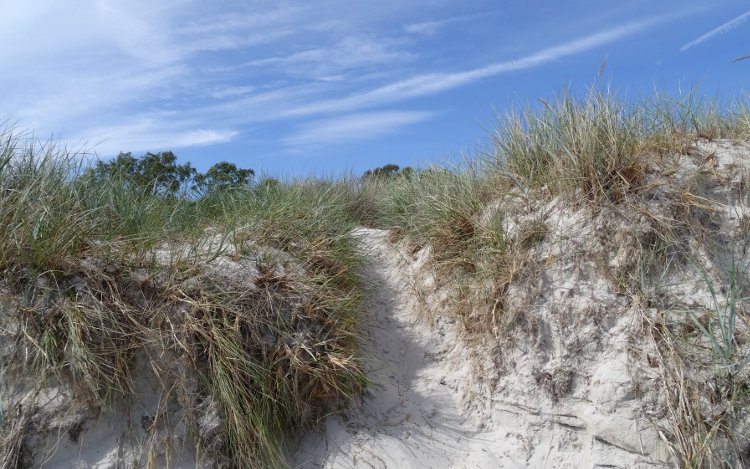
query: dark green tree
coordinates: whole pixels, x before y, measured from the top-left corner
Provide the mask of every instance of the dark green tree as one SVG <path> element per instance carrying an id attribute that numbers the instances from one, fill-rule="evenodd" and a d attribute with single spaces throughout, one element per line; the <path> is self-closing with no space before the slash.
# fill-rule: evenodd
<path id="1" fill-rule="evenodd" d="M 397 165 L 393 164 L 387 164 L 381 167 L 378 167 L 372 170 L 367 170 L 363 175 L 363 179 L 372 178 L 390 178 L 400 176 L 408 177 L 414 174 L 414 169 L 410 167 L 401 168 Z"/>
<path id="2" fill-rule="evenodd" d="M 214 165 L 204 174 L 197 174 L 194 178 L 195 188 L 200 191 L 205 193 L 250 187 L 254 174 L 253 169 L 247 169 L 239 168 L 233 163 L 222 161 Z"/>
<path id="3" fill-rule="evenodd" d="M 399 175 L 404 177 L 409 178 L 415 174 L 416 173 L 415 169 L 409 166 L 408 166 L 401 169 Z"/>
<path id="4" fill-rule="evenodd" d="M 197 171 L 188 162 L 179 166 L 176 162 L 176 156 L 170 151 L 154 154 L 149 152 L 139 160 L 137 165 L 138 175 L 143 178 L 146 187 L 153 187 L 153 192 L 160 194 L 175 194 L 182 188 L 196 175 Z"/>
<path id="5" fill-rule="evenodd" d="M 132 189 L 156 195 L 174 195 L 186 187 L 188 182 L 196 175 L 196 171 L 189 162 L 184 164 L 177 164 L 177 157 L 170 151 L 156 153 L 147 153 L 138 159 L 130 153 L 121 153 L 114 159 L 108 162 L 98 161 L 96 165 L 88 172 L 88 176 L 96 179 L 102 182 L 116 180 L 120 180 Z"/>

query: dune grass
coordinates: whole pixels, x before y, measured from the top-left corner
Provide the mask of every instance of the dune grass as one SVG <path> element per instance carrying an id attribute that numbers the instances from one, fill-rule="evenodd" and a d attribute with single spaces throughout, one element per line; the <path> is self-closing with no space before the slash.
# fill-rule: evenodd
<path id="1" fill-rule="evenodd" d="M 151 195 L 130 188 L 121 180 L 94 181 L 87 177 L 82 157 L 9 130 L 2 134 L 0 166 L 0 221 L 5 228 L 0 234 L 0 264 L 4 288 L 17 299 L 5 306 L 4 329 L 15 331 L 15 359 L 6 360 L 5 380 L 29 366 L 41 383 L 53 379 L 72 384 L 80 399 L 93 399 L 101 409 L 133 393 L 135 360 L 167 355 L 172 365 L 158 364 L 162 369 L 186 369 L 182 374 L 165 371 L 165 395 L 187 388 L 198 401 L 211 400 L 218 405 L 224 429 L 216 442 L 196 442 L 213 448 L 225 462 L 243 467 L 283 467 L 283 442 L 290 429 L 308 425 L 358 394 L 365 380 L 359 363 L 356 334 L 364 289 L 358 275 L 358 259 L 350 232 L 355 223 L 345 211 L 344 193 L 318 181 L 303 181 L 260 190 L 231 191 L 198 199 Z M 211 270 L 210 264 L 225 255 L 256 276 L 235 281 Z M 3 443 L 7 455 L 19 451 L 17 435 L 6 434 Z M 198 381 L 193 387 L 185 379 Z"/>
<path id="2" fill-rule="evenodd" d="M 495 206 L 498 200 L 508 197 L 539 202 L 561 195 L 575 204 L 583 202 L 594 208 L 606 203 L 627 203 L 627 198 L 653 187 L 648 179 L 649 173 L 670 172 L 674 158 L 686 155 L 697 138 L 731 138 L 744 139 L 750 137 L 750 108 L 745 101 L 722 105 L 713 101 L 699 99 L 697 90 L 678 98 L 658 93 L 650 98 L 637 101 L 622 99 L 608 89 L 594 86 L 583 96 L 576 96 L 566 89 L 550 100 L 541 99 L 538 106 L 522 106 L 500 117 L 497 129 L 491 136 L 491 145 L 474 159 L 450 168 L 432 168 L 393 178 L 371 178 L 360 181 L 352 195 L 357 211 L 353 215 L 363 224 L 390 229 L 409 235 L 414 243 L 432 246 L 434 261 L 475 272 L 477 255 L 488 248 L 505 253 L 511 240 L 506 239 L 499 225 L 491 226 L 491 210 L 501 212 L 504 208 Z M 544 231 L 542 224 L 537 223 L 526 230 L 531 237 Z"/>
<path id="3" fill-rule="evenodd" d="M 593 204 L 619 201 L 643 188 L 648 170 L 657 169 L 666 156 L 685 155 L 696 138 L 747 138 L 750 134 L 750 109 L 744 101 L 722 106 L 710 100 L 699 100 L 696 90 L 681 98 L 655 93 L 653 97 L 636 102 L 623 100 L 606 88 L 591 87 L 585 96 L 576 96 L 566 89 L 550 100 L 541 99 L 538 106 L 522 106 L 499 117 L 497 129 L 491 136 L 491 146 L 469 162 L 449 168 L 433 168 L 394 178 L 370 178 L 360 182 L 357 218 L 366 224 L 405 231 L 420 241 L 436 243 L 435 253 L 443 259 L 466 255 L 465 245 L 478 233 L 479 214 L 486 205 L 513 191 L 520 196 L 534 189 L 544 196 L 564 195 Z"/>
<path id="4" fill-rule="evenodd" d="M 643 214 L 652 226 L 643 239 L 636 240 L 637 249 L 627 271 L 618 273 L 602 268 L 602 276 L 622 275 L 616 282 L 623 291 L 658 315 L 644 320 L 658 331 L 653 337 L 661 352 L 665 388 L 673 405 L 669 420 L 672 446 L 678 461 L 690 467 L 721 466 L 730 450 L 718 451 L 714 446 L 740 437 L 733 432 L 747 402 L 747 377 L 734 372 L 727 382 L 727 368 L 745 364 L 748 358 L 737 351 L 734 329 L 738 316 L 746 319 L 747 298 L 739 299 L 737 270 L 727 272 L 727 285 L 711 285 L 715 313 L 695 327 L 685 347 L 684 328 L 673 326 L 676 304 L 659 304 L 660 289 L 676 266 L 698 265 L 689 245 L 691 239 L 705 240 L 708 254 L 727 243 L 726 237 L 711 227 L 711 211 L 704 193 L 690 181 L 669 200 L 671 217 L 651 212 L 646 202 L 671 177 L 680 159 L 692 154 L 696 140 L 735 139 L 746 141 L 750 134 L 750 109 L 745 101 L 723 103 L 699 98 L 697 90 L 679 98 L 659 93 L 639 101 L 621 99 L 607 89 L 592 87 L 586 95 L 576 96 L 567 89 L 551 99 L 519 108 L 500 117 L 489 148 L 474 160 L 454 168 L 416 171 L 411 176 L 362 181 L 358 194 L 361 206 L 371 206 L 362 222 L 393 230 L 419 246 L 431 246 L 433 266 L 454 290 L 452 312 L 461 318 L 469 333 L 497 332 L 509 284 L 522 275 L 531 275 L 540 268 L 528 253 L 546 237 L 547 229 L 543 218 L 528 220 L 527 226 L 515 227 L 512 236 L 503 222 L 503 212 L 512 206 L 532 214 L 553 198 L 573 209 L 584 206 L 593 214 L 600 212 Z M 711 397 L 713 404 L 726 406 L 727 413 L 715 420 L 700 402 L 713 386 L 731 390 L 725 395 Z M 732 292 L 726 304 L 718 301 L 713 289 Z M 714 365 L 697 366 L 696 352 Z M 466 294 L 468 284 L 475 290 L 473 295 Z M 705 355 L 703 341 L 707 341 L 709 353 Z"/>
<path id="5" fill-rule="evenodd" d="M 358 358 L 357 331 L 365 289 L 358 275 L 359 259 L 350 230 L 359 224 L 389 229 L 417 247 L 430 247 L 432 264 L 456 290 L 456 312 L 472 332 L 494 330 L 510 282 L 534 269 L 527 252 L 544 241 L 548 229 L 542 216 L 509 233 L 501 215 L 513 203 L 532 212 L 555 197 L 596 212 L 603 207 L 636 207 L 638 197 L 653 189 L 653 174 L 670 174 L 675 158 L 687 154 L 696 138 L 750 138 L 750 108 L 743 102 L 723 106 L 698 99 L 696 92 L 679 98 L 658 94 L 642 101 L 622 100 L 607 89 L 593 87 L 580 98 L 566 89 L 554 98 L 503 115 L 486 151 L 461 166 L 414 171 L 394 177 L 295 181 L 215 194 L 197 199 L 185 196 L 157 196 L 132 189 L 122 180 L 95 181 L 85 176 L 86 161 L 79 156 L 7 129 L 0 137 L 0 221 L 6 229 L 0 233 L 0 263 L 5 287 L 20 299 L 10 315 L 19 325 L 16 336 L 20 364 L 29 365 L 41 379 L 73 380 L 80 392 L 96 399 L 100 406 L 133 392 L 133 365 L 144 350 L 164 350 L 177 369 L 187 369 L 196 386 L 171 373 L 172 387 L 190 389 L 196 401 L 213 400 L 221 411 L 224 429 L 218 442 L 201 442 L 240 466 L 283 467 L 283 439 L 290 429 L 306 425 L 360 393 L 365 380 Z M 654 243 L 641 242 L 640 260 L 666 242 L 670 252 L 684 248 L 684 237 L 695 235 L 690 221 L 683 226 L 655 221 Z M 652 274 L 680 256 L 654 254 L 622 283 L 649 302 L 654 290 Z M 206 268 L 223 256 L 254 267 L 253 288 L 242 287 Z M 711 344 L 724 363 L 737 363 L 730 335 L 734 323 L 721 322 Z M 713 432 L 700 441 L 676 445 L 686 459 L 701 464 L 704 452 L 694 457 L 686 454 L 713 437 Z M 6 433 L 5 449 L 18 449 L 18 433 Z M 673 364 L 684 358 L 670 345 L 663 355 Z M 459 292 L 466 285 L 479 286 L 469 300 Z"/>

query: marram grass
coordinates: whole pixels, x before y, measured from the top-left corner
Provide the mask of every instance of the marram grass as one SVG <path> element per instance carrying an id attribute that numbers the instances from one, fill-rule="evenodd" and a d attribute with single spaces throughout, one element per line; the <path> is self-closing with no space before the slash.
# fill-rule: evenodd
<path id="1" fill-rule="evenodd" d="M 308 425 L 357 396 L 364 383 L 358 352 L 357 327 L 364 290 L 358 274 L 358 259 L 350 232 L 355 223 L 344 209 L 343 193 L 328 185 L 306 181 L 278 186 L 272 191 L 234 191 L 194 200 L 187 197 L 155 196 L 131 189 L 121 180 L 94 181 L 87 177 L 82 157 L 12 132 L 3 133 L 0 166 L 0 221 L 6 229 L 0 233 L 0 264 L 4 289 L 17 299 L 4 305 L 4 326 L 14 322 L 16 351 L 2 379 L 33 371 L 42 383 L 52 379 L 71 383 L 80 399 L 92 400 L 105 410 L 115 399 L 124 399 L 133 393 L 135 361 L 149 359 L 163 372 L 165 400 L 181 389 L 194 394 L 182 400 L 211 401 L 218 407 L 223 427 L 214 441 L 196 441 L 220 454 L 214 456 L 239 467 L 284 467 L 284 442 L 290 430 Z M 225 255 L 248 271 L 257 271 L 255 277 L 224 278 L 210 264 Z M 7 453 L 19 450 L 17 435 L 0 441 Z"/>
<path id="2" fill-rule="evenodd" d="M 219 441 L 203 442 L 241 467 L 279 467 L 285 465 L 283 442 L 289 430 L 313 423 L 332 409 L 328 404 L 355 399 L 365 382 L 359 359 L 357 334 L 365 289 L 358 274 L 360 260 L 350 231 L 359 224 L 390 229 L 418 247 L 431 246 L 433 265 L 458 286 L 479 282 L 490 285 L 489 304 L 465 303 L 455 311 L 462 316 L 485 314 L 478 322 L 485 329 L 502 306 L 507 287 L 524 266 L 524 253 L 544 240 L 548 230 L 542 219 L 533 221 L 511 240 L 493 213 L 504 209 L 496 202 L 506 197 L 536 198 L 536 204 L 557 196 L 594 209 L 625 204 L 647 187 L 649 171 L 686 152 L 696 138 L 750 138 L 750 111 L 745 102 L 724 106 L 697 99 L 697 93 L 675 98 L 661 94 L 639 101 L 619 99 L 607 90 L 594 88 L 580 98 L 567 90 L 535 106 L 523 106 L 501 117 L 488 149 L 464 165 L 415 171 L 395 177 L 298 181 L 214 194 L 198 199 L 180 196 L 157 196 L 130 189 L 124 181 L 87 179 L 83 157 L 9 129 L 0 134 L 0 247 L 3 286 L 19 299 L 6 317 L 19 322 L 17 341 L 18 363 L 30 366 L 41 379 L 75 380 L 79 391 L 106 407 L 110 401 L 132 394 L 134 360 L 145 350 L 162 349 L 177 368 L 188 369 L 192 385 L 176 374 L 165 375 L 218 407 L 223 424 Z M 225 255 L 240 263 L 252 261 L 258 274 L 251 289 L 201 273 L 201 269 Z M 1 443 L 11 457 L 19 448 L 18 433 L 4 431 Z M 721 353 L 731 351 L 731 343 L 719 343 Z M 6 417 L 4 427 L 23 428 Z M 158 260 L 157 252 L 167 253 L 168 261 Z"/>

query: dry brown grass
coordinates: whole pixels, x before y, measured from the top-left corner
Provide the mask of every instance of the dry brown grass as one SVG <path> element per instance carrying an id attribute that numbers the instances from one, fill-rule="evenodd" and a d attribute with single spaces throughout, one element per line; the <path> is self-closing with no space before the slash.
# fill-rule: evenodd
<path id="1" fill-rule="evenodd" d="M 701 265 L 695 257 L 697 246 L 704 246 L 708 259 L 717 260 L 713 253 L 725 249 L 728 237 L 716 232 L 716 217 L 727 209 L 706 193 L 705 188 L 722 183 L 716 172 L 716 155 L 696 155 L 695 139 L 746 138 L 750 135 L 750 113 L 745 103 L 723 106 L 698 99 L 697 91 L 675 99 L 661 94 L 638 102 L 620 100 L 607 90 L 594 89 L 579 99 L 566 90 L 553 100 L 541 100 L 541 105 L 512 112 L 503 118 L 484 161 L 453 170 L 418 173 L 408 180 L 378 181 L 383 197 L 367 199 L 376 206 L 371 223 L 396 230 L 419 246 L 432 246 L 432 266 L 453 290 L 451 311 L 472 335 L 494 332 L 496 342 L 508 341 L 518 327 L 525 327 L 522 315 L 507 306 L 509 287 L 525 285 L 532 289 L 541 262 L 555 262 L 555 258 L 537 259 L 534 249 L 548 237 L 544 216 L 530 221 L 523 215 L 539 211 L 539 205 L 555 199 L 572 209 L 584 208 L 593 213 L 620 213 L 621 222 L 648 224 L 650 229 L 634 226 L 628 243 L 632 248 L 615 272 L 608 265 L 614 252 L 583 253 L 618 290 L 658 314 L 647 319 L 660 355 L 664 391 L 668 394 L 670 430 L 663 430 L 679 462 L 690 467 L 721 467 L 722 457 L 739 458 L 729 447 L 748 401 L 747 380 L 736 378 L 732 385 L 716 370 L 717 358 L 743 338 L 737 336 L 714 343 L 725 344 L 717 349 L 706 336 L 718 332 L 719 310 L 706 316 L 705 333 L 696 327 L 686 339 L 670 318 L 676 306 L 666 290 L 672 271 Z M 685 180 L 675 181 L 684 157 L 696 160 L 697 170 Z M 503 219 L 526 219 L 525 224 L 508 233 Z M 601 232 L 603 249 L 617 247 L 609 240 L 617 233 Z M 746 188 L 740 183 L 737 191 L 749 206 Z M 710 407 L 722 406 L 725 412 L 713 415 Z M 729 284 L 720 284 L 715 289 L 729 289 Z M 740 227 L 747 233 L 744 217 Z M 655 210 L 655 200 L 663 200 Z"/>
<path id="2" fill-rule="evenodd" d="M 0 266 L 3 270 L 3 332 L 13 341 L 2 379 L 16 381 L 34 376 L 41 386 L 60 382 L 71 388 L 75 398 L 106 412 L 113 402 L 127 400 L 134 390 L 134 365 L 141 359 L 156 372 L 165 403 L 183 391 L 182 403 L 214 402 L 219 411 L 221 430 L 205 440 L 197 429 L 196 443 L 219 461 L 239 467 L 284 467 L 284 439 L 292 429 L 303 427 L 344 406 L 360 392 L 365 379 L 358 360 L 357 325 L 364 290 L 360 282 L 350 216 L 345 213 L 348 194 L 336 186 L 318 181 L 302 181 L 267 191 L 237 191 L 196 200 L 139 194 L 116 182 L 94 185 L 81 175 L 80 157 L 10 135 L 4 136 L 5 147 L 0 149 L 0 218 L 7 227 L 0 237 Z M 33 407 L 4 402 L 2 451 L 10 460 L 19 455 L 24 438 L 34 429 L 25 424 Z M 202 408 L 186 409 L 196 427 Z"/>

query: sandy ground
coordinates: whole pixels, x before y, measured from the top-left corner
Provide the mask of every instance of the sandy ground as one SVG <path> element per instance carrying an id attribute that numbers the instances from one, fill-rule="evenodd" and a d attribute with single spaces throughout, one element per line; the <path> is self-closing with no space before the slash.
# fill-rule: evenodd
<path id="1" fill-rule="evenodd" d="M 633 327 L 633 316 L 626 314 L 609 324 L 605 342 L 581 354 L 580 377 L 563 384 L 570 389 L 551 399 L 548 388 L 557 386 L 559 363 L 568 361 L 565 342 L 570 339 L 584 340 L 587 329 L 567 334 L 551 321 L 546 339 L 534 344 L 520 342 L 504 351 L 504 361 L 513 362 L 513 368 L 497 379 L 497 358 L 491 343 L 483 350 L 468 346 L 462 339 L 461 328 L 449 314 L 434 314 L 444 302 L 439 290 L 424 290 L 423 264 L 429 255 L 428 249 L 410 256 L 389 242 L 387 232 L 360 228 L 356 233 L 366 260 L 364 275 L 371 285 L 368 314 L 363 325 L 366 332 L 365 359 L 371 382 L 359 407 L 344 417 L 330 416 L 319 431 L 311 431 L 303 437 L 291 467 L 310 468 L 426 468 L 617 467 L 671 467 L 670 456 L 655 430 L 639 414 L 640 397 L 636 393 L 628 370 L 627 339 Z M 592 304 L 598 301 L 616 304 L 603 286 L 569 275 L 570 262 L 550 271 L 548 281 L 572 293 L 562 299 L 551 295 L 537 309 L 542 316 L 559 306 L 573 308 L 585 317 L 590 313 L 578 303 L 586 288 Z M 548 369 L 549 386 L 538 384 Z M 425 307 L 434 308 L 428 316 Z"/>
<path id="2" fill-rule="evenodd" d="M 368 314 L 363 325 L 366 335 L 363 346 L 371 381 L 360 408 L 346 418 L 332 417 L 326 421 L 324 433 L 310 432 L 304 439 L 292 466 L 308 468 L 322 467 L 331 468 L 371 467 L 376 468 L 438 468 L 526 467 L 503 457 L 498 441 L 502 441 L 502 435 L 485 427 L 485 423 L 464 413 L 454 381 L 456 372 L 449 363 L 443 360 L 446 350 L 443 331 L 433 330 L 419 318 L 415 296 L 412 290 L 413 274 L 399 252 L 386 242 L 387 232 L 371 229 L 359 229 L 356 234 L 366 259 L 364 276 L 371 285 L 371 296 L 368 302 Z"/>
<path id="3" fill-rule="evenodd" d="M 649 217 L 639 212 L 620 213 L 617 206 L 595 211 L 557 199 L 526 200 L 517 193 L 486 207 L 480 222 L 491 225 L 498 216 L 508 239 L 520 237 L 529 224 L 544 222 L 545 238 L 529 248 L 505 293 L 503 310 L 484 339 L 467 344 L 464 324 L 458 323 L 446 290 L 438 287 L 425 265 L 430 255 L 429 247 L 412 254 L 390 242 L 388 231 L 361 228 L 355 231 L 363 258 L 363 274 L 370 291 L 362 321 L 364 362 L 370 382 L 362 398 L 345 415 L 334 415 L 299 437 L 290 456 L 291 468 L 648 468 L 677 466 L 670 439 L 663 374 L 645 319 L 657 315 L 626 296 L 617 284 L 619 276 L 633 272 L 638 243 L 649 239 Z M 33 467 L 57 468 L 162 467 L 202 467 L 182 423 L 180 409 L 158 401 L 155 384 L 143 378 L 137 386 L 137 398 L 105 413 L 92 414 L 86 406 L 71 406 L 66 392 L 48 388 L 30 397 L 39 408 L 36 434 L 26 436 L 27 443 L 39 450 Z M 681 181 L 712 161 L 694 190 L 706 210 L 705 222 L 725 238 L 719 258 L 733 258 L 750 266 L 746 232 L 750 215 L 750 198 L 737 199 L 733 187 L 743 187 L 750 147 L 721 142 L 699 144 L 697 157 L 683 158 L 674 179 L 653 190 L 646 207 L 658 217 L 672 218 L 671 205 L 680 200 Z M 712 308 L 706 278 L 718 285 L 722 280 L 720 266 L 696 240 L 690 240 L 691 258 L 704 259 L 703 274 L 688 266 L 672 268 L 668 283 L 654 286 L 669 300 L 708 311 Z M 165 413 L 172 424 L 147 439 L 144 429 L 157 412 Z M 750 441 L 745 437 L 737 440 L 741 454 L 750 454 Z M 750 417 L 742 416 L 746 424 L 737 434 L 749 435 Z M 750 353 L 744 341 L 739 357 Z M 693 371 L 710 369 L 696 362 Z M 467 313 L 486 316 L 486 310 Z"/>
<path id="4" fill-rule="evenodd" d="M 81 403 L 72 402 L 69 390 L 62 387 L 44 389 L 38 394 L 29 395 L 38 407 L 37 415 L 46 419 L 41 425 L 49 430 L 28 437 L 27 444 L 34 451 L 33 458 L 26 459 L 24 467 L 50 469 L 68 469 L 151 468 L 166 467 L 178 469 L 196 467 L 196 456 L 187 436 L 180 409 L 172 403 L 166 403 L 159 400 L 160 390 L 158 384 L 151 379 L 151 373 L 142 367 L 136 371 L 134 395 L 130 402 L 116 402 L 112 408 L 99 412 Z M 168 416 L 172 426 L 158 430 L 149 436 L 145 430 L 158 412 Z"/>
<path id="5" fill-rule="evenodd" d="M 563 296 L 549 294 L 534 310 L 542 322 L 537 343 L 521 342 L 503 351 L 509 369 L 498 379 L 498 360 L 491 342 L 485 348 L 467 345 L 462 338 L 462 327 L 448 313 L 439 314 L 441 303 L 447 304 L 439 289 L 425 288 L 424 265 L 429 256 L 429 248 L 410 256 L 389 241 L 388 231 L 361 228 L 355 232 L 364 258 L 363 273 L 370 290 L 362 326 L 365 364 L 371 383 L 356 407 L 343 415 L 327 417 L 321 428 L 303 434 L 290 461 L 291 468 L 386 468 L 659 467 L 670 466 L 669 457 L 655 433 L 637 414 L 640 396 L 636 395 L 628 369 L 627 338 L 633 326 L 632 316 L 614 308 L 618 303 L 598 278 L 576 277 L 570 273 L 574 260 L 566 261 L 546 272 L 544 290 L 569 292 Z M 36 461 L 46 468 L 173 467 L 201 467 L 182 427 L 145 439 L 142 416 L 154 415 L 161 406 L 145 380 L 131 409 L 117 409 L 104 415 L 87 415 L 83 408 L 71 415 L 65 406 L 45 412 L 58 421 L 52 428 L 69 428 L 60 421 L 74 419 L 83 429 L 75 438 L 47 433 L 39 434 L 34 446 L 41 450 Z M 607 320 L 606 332 L 579 327 L 575 333 L 561 329 L 555 318 L 556 308 L 567 308 L 570 317 L 588 318 L 595 303 L 607 304 L 620 319 Z M 566 342 L 580 343 L 592 335 L 605 337 L 600 345 L 575 352 L 580 365 L 570 390 L 551 399 L 548 392 L 572 359 Z M 574 239 L 582 239 L 581 234 L 567 228 L 558 230 Z M 179 411 L 170 414 L 170 420 L 180 426 Z M 581 224 L 569 217 L 559 220 L 563 224 Z M 539 376 L 549 376 L 549 384 L 540 385 Z"/>

